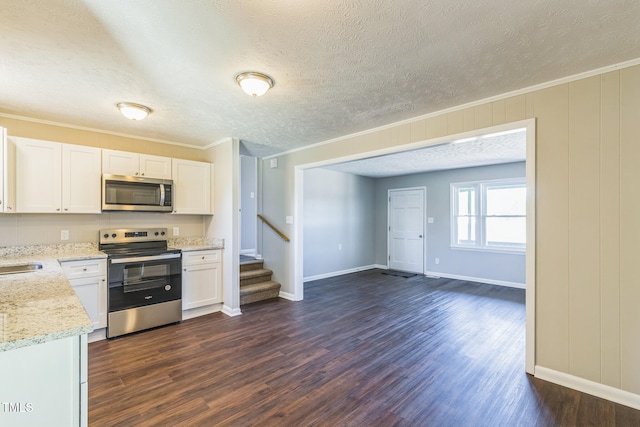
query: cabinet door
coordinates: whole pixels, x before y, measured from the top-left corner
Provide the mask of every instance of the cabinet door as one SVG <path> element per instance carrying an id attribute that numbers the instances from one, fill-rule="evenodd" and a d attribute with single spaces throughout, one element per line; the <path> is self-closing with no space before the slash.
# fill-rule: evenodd
<path id="1" fill-rule="evenodd" d="M 142 154 L 140 154 L 140 175 L 147 178 L 168 179 L 172 179 L 172 159 L 166 157 Z"/>
<path id="2" fill-rule="evenodd" d="M 222 302 L 221 275 L 221 263 L 208 264 L 194 265 L 183 267 L 182 286 L 182 309 L 185 310 L 204 306 Z"/>
<path id="3" fill-rule="evenodd" d="M 8 139 L 6 129 L 0 126 L 0 213 L 4 212 L 11 213 L 15 212 L 15 146 L 13 142 Z"/>
<path id="4" fill-rule="evenodd" d="M 3 198 L 0 204 L 0 212 L 12 213 L 16 213 L 16 205 L 15 194 L 16 190 L 15 183 L 15 161 L 16 163 L 15 143 L 12 138 L 6 136 L 6 128 L 5 130 L 5 142 L 0 156 L 2 156 L 2 164 L 0 168 L 4 170 L 0 177 L 0 181 L 4 182 L 0 188 L 0 194 L 3 194 Z"/>
<path id="5" fill-rule="evenodd" d="M 211 214 L 211 163 L 199 162 L 180 159 L 173 159 L 174 200 L 174 213 L 179 214 Z"/>
<path id="6" fill-rule="evenodd" d="M 71 285 L 79 298 L 93 323 L 95 329 L 105 328 L 107 325 L 107 288 L 106 277 L 95 276 L 93 277 L 74 279 L 70 280 Z"/>
<path id="7" fill-rule="evenodd" d="M 0 212 L 5 212 L 5 177 L 7 170 L 5 163 L 7 140 L 6 129 L 1 127 L 0 128 Z"/>
<path id="8" fill-rule="evenodd" d="M 31 212 L 35 213 L 44 212 L 48 213 L 61 211 L 61 143 L 23 138 L 15 138 L 16 158 L 16 212 Z"/>
<path id="9" fill-rule="evenodd" d="M 139 154 L 135 153 L 114 150 L 102 149 L 102 173 L 107 174 L 130 176 L 139 176 Z"/>
<path id="10" fill-rule="evenodd" d="M 98 148 L 66 144 L 62 144 L 62 204 L 63 212 L 76 213 L 101 213 L 101 150 Z"/>
<path id="11" fill-rule="evenodd" d="M 80 369 L 81 359 L 88 357 L 85 348 L 84 353 L 79 343 L 79 335 L 6 351 L 0 353 L 0 395 L 4 404 L 11 403 L 14 409 L 1 406 L 0 421 L 2 426 L 22 427 L 43 426 L 81 426 Z"/>

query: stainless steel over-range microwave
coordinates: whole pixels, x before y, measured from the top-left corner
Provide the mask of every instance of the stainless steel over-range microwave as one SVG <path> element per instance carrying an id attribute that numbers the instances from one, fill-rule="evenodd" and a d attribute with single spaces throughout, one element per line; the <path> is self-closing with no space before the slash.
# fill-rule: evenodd
<path id="1" fill-rule="evenodd" d="M 171 212 L 173 209 L 173 181 L 171 180 L 104 174 L 102 182 L 102 211 L 135 211 L 158 212 Z"/>

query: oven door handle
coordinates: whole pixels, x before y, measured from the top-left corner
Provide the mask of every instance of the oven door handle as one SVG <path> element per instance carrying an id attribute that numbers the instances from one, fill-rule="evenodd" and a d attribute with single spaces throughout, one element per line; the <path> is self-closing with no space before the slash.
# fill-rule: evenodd
<path id="1" fill-rule="evenodd" d="M 120 264 L 134 262 L 152 261 L 157 260 L 173 259 L 181 257 L 181 253 L 170 253 L 172 254 L 167 254 L 147 256 L 136 256 L 132 257 L 111 259 L 111 264 Z"/>

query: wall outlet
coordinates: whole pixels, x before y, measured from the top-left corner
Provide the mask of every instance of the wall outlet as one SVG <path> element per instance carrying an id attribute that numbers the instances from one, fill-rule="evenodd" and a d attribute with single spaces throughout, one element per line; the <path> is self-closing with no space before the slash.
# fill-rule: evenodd
<path id="1" fill-rule="evenodd" d="M 439 258 L 435 258 L 435 264 L 439 264 L 440 261 Z"/>
<path id="2" fill-rule="evenodd" d="M 178 236 L 179 234 L 179 227 L 173 227 L 173 236 Z"/>
<path id="3" fill-rule="evenodd" d="M 434 218 L 432 217 L 428 217 L 427 222 L 430 224 L 434 223 Z"/>
<path id="4" fill-rule="evenodd" d="M 64 241 L 67 240 L 69 240 L 69 230 L 61 230 L 60 239 Z"/>
<path id="5" fill-rule="evenodd" d="M 286 216 L 285 220 L 286 224 L 293 224 L 293 216 Z"/>

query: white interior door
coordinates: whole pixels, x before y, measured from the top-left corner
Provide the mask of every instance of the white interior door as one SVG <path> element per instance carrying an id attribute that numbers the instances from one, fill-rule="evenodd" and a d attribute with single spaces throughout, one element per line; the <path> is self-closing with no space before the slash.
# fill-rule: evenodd
<path id="1" fill-rule="evenodd" d="M 389 190 L 388 207 L 388 235 L 389 267 L 391 269 L 424 274 L 425 228 L 425 188 Z"/>

